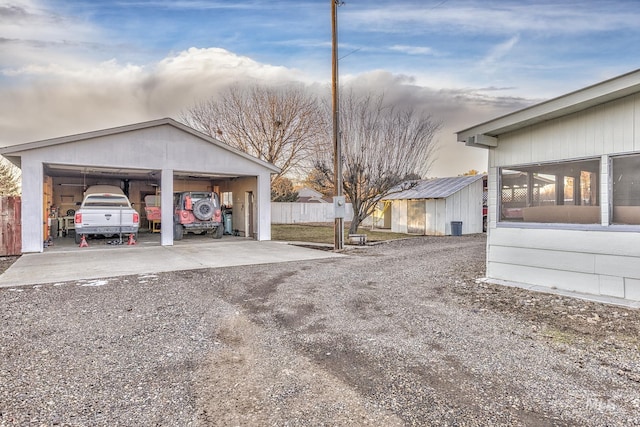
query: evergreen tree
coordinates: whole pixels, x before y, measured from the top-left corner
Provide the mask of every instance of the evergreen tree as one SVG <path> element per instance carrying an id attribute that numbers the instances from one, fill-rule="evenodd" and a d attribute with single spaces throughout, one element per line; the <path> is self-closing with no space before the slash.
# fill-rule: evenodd
<path id="1" fill-rule="evenodd" d="M 11 164 L 4 158 L 0 158 L 0 195 L 5 196 L 11 196 L 20 195 L 20 177 L 19 172 L 16 167 Z"/>

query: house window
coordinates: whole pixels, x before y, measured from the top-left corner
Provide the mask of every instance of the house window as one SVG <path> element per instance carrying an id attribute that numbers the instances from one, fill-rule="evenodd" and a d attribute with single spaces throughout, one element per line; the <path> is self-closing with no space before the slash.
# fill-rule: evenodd
<path id="1" fill-rule="evenodd" d="M 232 192 L 222 192 L 221 197 L 222 201 L 222 205 L 226 207 L 227 208 L 232 208 L 233 202 L 233 197 Z"/>
<path id="2" fill-rule="evenodd" d="M 611 157 L 613 191 L 612 200 L 613 204 L 612 221 L 615 224 L 640 224 L 640 155 L 627 155 L 629 156 Z"/>
<path id="3" fill-rule="evenodd" d="M 501 168 L 500 221 L 547 223 L 600 224 L 600 204 L 598 187 L 600 159 L 578 161 L 550 163 L 506 168 Z"/>

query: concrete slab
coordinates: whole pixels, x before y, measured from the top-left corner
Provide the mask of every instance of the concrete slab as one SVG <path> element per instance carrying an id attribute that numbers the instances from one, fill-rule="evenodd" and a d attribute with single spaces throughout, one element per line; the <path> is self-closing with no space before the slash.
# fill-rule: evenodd
<path id="1" fill-rule="evenodd" d="M 0 276 L 0 287 L 11 287 L 88 279 L 195 269 L 284 262 L 339 257 L 343 255 L 329 251 L 306 248 L 292 245 L 287 242 L 243 240 L 224 240 L 212 241 L 209 239 L 187 244 L 183 243 L 171 246 L 148 245 L 140 244 L 133 246 L 103 246 L 77 249 L 45 251 L 41 253 L 24 254 Z"/>

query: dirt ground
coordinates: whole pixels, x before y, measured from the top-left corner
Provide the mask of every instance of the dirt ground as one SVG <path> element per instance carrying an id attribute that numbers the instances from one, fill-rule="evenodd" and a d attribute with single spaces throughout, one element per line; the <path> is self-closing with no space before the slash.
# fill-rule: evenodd
<path id="1" fill-rule="evenodd" d="M 4 272 L 10 266 L 20 257 L 18 256 L 2 256 L 4 257 L 0 257 L 0 274 Z"/>
<path id="2" fill-rule="evenodd" d="M 399 425 L 470 426 L 640 426 L 640 311 L 559 296 L 479 283 L 475 280 L 484 274 L 485 236 L 477 236 L 415 238 L 348 250 L 342 258 L 219 269 L 196 270 L 50 285 L 19 290 L 1 290 L 0 425 L 89 425 L 316 426 L 390 426 Z"/>

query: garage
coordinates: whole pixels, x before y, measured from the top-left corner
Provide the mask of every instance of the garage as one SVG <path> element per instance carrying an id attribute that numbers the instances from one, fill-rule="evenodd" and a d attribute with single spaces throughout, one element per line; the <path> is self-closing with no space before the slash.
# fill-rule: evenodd
<path id="1" fill-rule="evenodd" d="M 87 188 L 94 185 L 112 185 L 121 188 L 140 215 L 140 232 L 158 233 L 161 245 L 174 245 L 173 227 L 162 227 L 162 224 L 173 224 L 173 209 L 160 209 L 160 219 L 147 217 L 148 206 L 151 202 L 155 207 L 173 206 L 173 192 L 194 191 L 214 191 L 220 196 L 220 202 L 228 213 L 234 234 L 259 240 L 270 240 L 270 175 L 280 172 L 276 166 L 246 154 L 169 118 L 80 134 L 10 146 L 0 149 L 0 153 L 22 170 L 22 253 L 42 252 L 48 240 L 74 233 L 73 216 Z"/>

